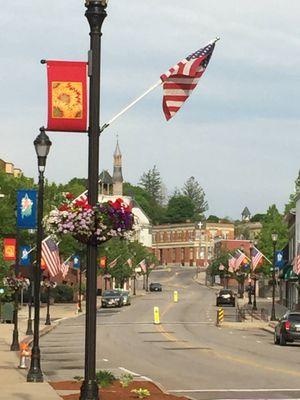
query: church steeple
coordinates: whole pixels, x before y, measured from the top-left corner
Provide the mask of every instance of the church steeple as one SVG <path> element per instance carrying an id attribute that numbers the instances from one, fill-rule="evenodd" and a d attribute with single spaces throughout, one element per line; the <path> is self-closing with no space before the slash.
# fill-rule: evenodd
<path id="1" fill-rule="evenodd" d="M 114 159 L 113 180 L 113 195 L 123 195 L 123 186 L 122 165 L 122 155 L 119 146 L 118 139 L 117 142 L 114 154 Z"/>

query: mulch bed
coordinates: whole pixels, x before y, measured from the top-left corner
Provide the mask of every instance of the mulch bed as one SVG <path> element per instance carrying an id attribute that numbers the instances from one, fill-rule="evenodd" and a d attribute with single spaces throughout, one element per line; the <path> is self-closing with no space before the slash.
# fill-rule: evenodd
<path id="1" fill-rule="evenodd" d="M 99 389 L 99 395 L 102 400 L 131 400 L 138 399 L 137 395 L 131 392 L 132 389 L 140 389 L 138 388 L 148 389 L 150 393 L 150 396 L 147 396 L 146 399 L 153 400 L 187 400 L 187 397 L 180 397 L 173 395 L 164 393 L 157 385 L 152 382 L 146 381 L 134 381 L 129 384 L 127 388 L 122 387 L 119 381 L 115 381 L 113 384 L 106 388 Z M 55 390 L 69 390 L 80 391 L 81 382 L 69 381 L 63 381 L 59 382 L 48 382 Z M 60 394 L 61 398 L 65 400 L 79 400 L 79 393 L 75 394 L 63 395 Z"/>

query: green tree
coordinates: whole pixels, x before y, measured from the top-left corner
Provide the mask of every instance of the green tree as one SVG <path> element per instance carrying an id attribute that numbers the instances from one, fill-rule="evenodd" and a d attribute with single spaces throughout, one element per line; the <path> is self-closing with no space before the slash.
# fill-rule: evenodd
<path id="1" fill-rule="evenodd" d="M 166 215 L 166 221 L 172 223 L 177 223 L 184 222 L 187 220 L 192 220 L 194 216 L 194 204 L 190 198 L 186 196 L 182 195 L 177 195 L 179 196 L 174 196 L 169 199 Z"/>
<path id="2" fill-rule="evenodd" d="M 296 199 L 300 192 L 300 170 L 299 170 L 297 178 L 295 181 L 294 192 L 290 195 L 289 200 L 289 201 L 285 206 L 285 214 L 288 214 L 290 210 L 296 207 Z"/>
<path id="3" fill-rule="evenodd" d="M 192 200 L 194 207 L 194 219 L 196 220 L 203 219 L 205 211 L 209 210 L 208 209 L 208 204 L 206 200 L 205 199 L 205 194 L 203 189 L 200 185 L 198 181 L 192 176 L 186 181 L 182 190 L 184 195 L 188 197 Z"/>
<path id="4" fill-rule="evenodd" d="M 206 221 L 208 222 L 219 223 L 220 219 L 218 216 L 213 215 L 209 215 L 209 216 Z"/>
<path id="5" fill-rule="evenodd" d="M 272 233 L 275 232 L 278 234 L 277 249 L 283 249 L 286 245 L 288 241 L 288 232 L 286 223 L 284 221 L 283 216 L 279 212 L 276 205 L 272 205 L 268 209 L 262 225 L 262 229 L 259 236 L 259 240 L 258 247 L 263 254 L 271 260 L 273 259 L 273 250 Z"/>
<path id="6" fill-rule="evenodd" d="M 152 199 L 154 199 L 157 204 L 161 204 L 162 202 L 162 182 L 159 171 L 158 170 L 155 164 L 154 167 L 146 172 L 143 173 L 140 179 L 139 185 L 150 195 Z"/>
<path id="7" fill-rule="evenodd" d="M 264 221 L 266 214 L 260 213 L 258 213 L 254 215 L 250 220 L 252 222 L 260 222 L 262 223 Z"/>
<path id="8" fill-rule="evenodd" d="M 135 202 L 142 208 L 148 217 L 149 217 L 153 224 L 158 224 L 163 222 L 165 217 L 165 208 L 156 202 L 146 190 L 138 186 L 131 185 L 130 183 L 124 183 L 123 188 L 124 194 L 132 197 Z"/>

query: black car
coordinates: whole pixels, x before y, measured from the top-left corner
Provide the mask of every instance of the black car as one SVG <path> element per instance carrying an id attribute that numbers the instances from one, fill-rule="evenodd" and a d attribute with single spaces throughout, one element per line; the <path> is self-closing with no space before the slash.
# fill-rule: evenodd
<path id="1" fill-rule="evenodd" d="M 114 289 L 120 292 L 118 293 L 122 294 L 121 295 L 123 299 L 123 305 L 131 305 L 131 299 L 129 291 L 128 291 L 121 289 Z"/>
<path id="2" fill-rule="evenodd" d="M 222 289 L 217 293 L 216 302 L 216 306 L 225 305 L 230 305 L 234 307 L 236 302 L 235 295 L 233 291 L 228 289 Z"/>
<path id="3" fill-rule="evenodd" d="M 102 308 L 111 307 L 122 307 L 124 302 L 122 294 L 117 290 L 106 290 L 108 291 L 104 291 L 102 297 L 101 302 Z"/>
<path id="4" fill-rule="evenodd" d="M 282 346 L 289 342 L 300 341 L 300 312 L 295 312 L 289 311 L 280 319 L 275 327 L 274 336 L 274 344 L 278 344 Z"/>
<path id="5" fill-rule="evenodd" d="M 151 292 L 154 291 L 160 291 L 161 293 L 162 289 L 162 285 L 159 283 L 151 283 L 149 287 L 149 289 Z"/>

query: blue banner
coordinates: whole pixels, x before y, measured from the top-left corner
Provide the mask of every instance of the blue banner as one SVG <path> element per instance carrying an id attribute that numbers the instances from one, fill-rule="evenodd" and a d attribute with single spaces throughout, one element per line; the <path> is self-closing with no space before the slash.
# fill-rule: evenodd
<path id="1" fill-rule="evenodd" d="M 37 223 L 37 190 L 17 190 L 17 227 L 20 229 L 36 229 Z"/>
<path id="2" fill-rule="evenodd" d="M 275 254 L 275 267 L 279 268 L 279 269 L 283 268 L 284 264 L 284 260 L 283 251 L 276 251 Z"/>
<path id="3" fill-rule="evenodd" d="M 28 254 L 30 250 L 30 246 L 20 246 L 19 253 L 20 251 L 19 265 L 26 266 L 31 265 L 30 254 Z"/>
<path id="4" fill-rule="evenodd" d="M 73 268 L 75 269 L 79 269 L 80 267 L 80 260 L 79 256 L 75 255 L 74 257 L 73 255 Z"/>

